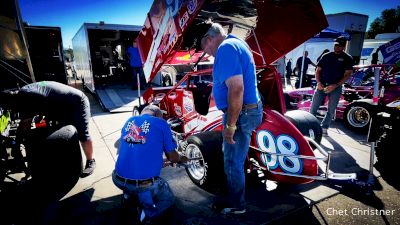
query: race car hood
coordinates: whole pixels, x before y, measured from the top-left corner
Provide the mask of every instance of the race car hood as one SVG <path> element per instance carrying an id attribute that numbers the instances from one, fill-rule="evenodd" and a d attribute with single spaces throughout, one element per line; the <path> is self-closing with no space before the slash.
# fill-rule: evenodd
<path id="1" fill-rule="evenodd" d="M 328 24 L 319 0 L 188 0 L 184 1 L 178 0 L 155 0 L 148 14 L 143 27 L 136 40 L 144 64 L 143 67 L 147 81 L 151 81 L 160 69 L 163 64 L 174 63 L 189 64 L 201 59 L 200 41 L 210 26 L 207 21 L 217 22 L 223 25 L 227 31 L 246 40 L 253 52 L 254 58 L 257 65 L 267 65 L 272 63 L 325 28 Z"/>

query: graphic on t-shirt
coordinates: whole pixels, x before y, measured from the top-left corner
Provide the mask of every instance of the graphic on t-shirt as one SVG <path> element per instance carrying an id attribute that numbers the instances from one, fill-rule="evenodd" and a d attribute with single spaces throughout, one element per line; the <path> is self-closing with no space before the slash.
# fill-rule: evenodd
<path id="1" fill-rule="evenodd" d="M 150 130 L 150 124 L 146 121 L 144 121 L 142 125 L 140 127 L 135 124 L 135 121 L 130 121 L 132 122 L 129 122 L 125 129 L 126 132 L 128 132 L 123 138 L 127 143 L 132 144 L 142 144 L 146 143 L 146 137 L 140 134 L 142 133 L 147 134 Z"/>

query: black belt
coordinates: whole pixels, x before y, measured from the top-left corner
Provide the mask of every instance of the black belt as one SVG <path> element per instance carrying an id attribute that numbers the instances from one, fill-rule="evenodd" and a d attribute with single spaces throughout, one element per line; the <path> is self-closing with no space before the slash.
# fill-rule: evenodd
<path id="1" fill-rule="evenodd" d="M 247 110 L 255 108 L 257 108 L 261 101 L 260 101 L 256 103 L 246 104 L 243 105 L 241 110 Z M 225 114 L 227 110 L 227 109 L 228 108 L 225 108 L 220 111 L 223 111 Z"/>
<path id="2" fill-rule="evenodd" d="M 257 108 L 259 103 L 261 102 L 259 101 L 260 102 L 250 104 L 246 104 L 242 106 L 242 110 L 246 110 L 250 109 Z"/>
<path id="3" fill-rule="evenodd" d="M 135 185 L 138 186 L 149 186 L 153 184 L 153 183 L 159 179 L 159 177 L 154 177 L 147 179 L 139 180 L 135 180 L 122 177 L 115 173 L 115 177 L 122 182 Z"/>

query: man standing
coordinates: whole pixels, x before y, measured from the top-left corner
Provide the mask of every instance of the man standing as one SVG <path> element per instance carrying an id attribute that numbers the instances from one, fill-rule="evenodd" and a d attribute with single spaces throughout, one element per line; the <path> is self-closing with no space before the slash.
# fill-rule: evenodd
<path id="1" fill-rule="evenodd" d="M 130 61 L 130 65 L 132 70 L 133 78 L 134 83 L 133 84 L 132 89 L 137 89 L 139 85 L 138 83 L 138 79 L 139 77 L 140 85 L 140 89 L 144 90 L 146 87 L 146 82 L 142 65 L 142 61 L 140 55 L 139 50 L 138 50 L 136 41 L 134 39 L 133 44 L 133 46 L 132 46 L 127 49 L 127 55 Z"/>
<path id="2" fill-rule="evenodd" d="M 90 106 L 87 96 L 81 91 L 69 86 L 53 81 L 42 81 L 23 86 L 20 90 L 8 93 L 9 96 L 4 96 L 4 99 L 10 102 L 10 108 L 19 112 L 22 119 L 20 125 L 21 129 L 25 129 L 27 127 L 30 129 L 32 121 L 32 117 L 39 115 L 44 116 L 51 121 L 56 121 L 61 125 L 72 125 L 77 129 L 81 145 L 87 160 L 85 168 L 81 174 L 81 178 L 91 175 L 96 167 L 96 163 L 93 157 L 93 144 L 89 132 Z"/>
<path id="3" fill-rule="evenodd" d="M 222 209 L 221 213 L 230 214 L 238 214 L 245 213 L 245 183 L 244 162 L 249 148 L 251 133 L 262 122 L 262 105 L 257 88 L 257 84 L 254 60 L 249 46 L 242 40 L 231 34 L 227 35 L 225 31 L 220 24 L 213 23 L 203 38 L 201 42 L 204 52 L 215 57 L 213 69 L 213 93 L 217 108 L 224 112 L 223 119 L 224 126 L 223 135 L 224 169 L 227 177 L 228 195 L 226 199 L 221 203 L 213 204 L 216 209 Z"/>
<path id="4" fill-rule="evenodd" d="M 175 150 L 177 145 L 172 136 L 170 128 L 166 121 L 162 119 L 162 112 L 156 105 L 148 105 L 143 110 L 140 116 L 134 116 L 128 119 L 122 129 L 121 134 L 118 159 L 112 176 L 114 184 L 118 187 L 123 190 L 124 198 L 129 201 L 134 196 L 138 201 L 140 210 L 139 215 L 140 222 L 152 220 L 159 216 L 174 203 L 174 197 L 167 182 L 159 176 L 163 165 L 163 153 L 165 153 L 167 159 L 174 163 L 178 162 L 185 163 L 188 161 L 187 157 L 179 155 Z"/>
<path id="5" fill-rule="evenodd" d="M 308 57 L 308 51 L 305 51 L 304 54 L 304 68 L 303 65 L 303 56 L 302 56 L 297 59 L 296 66 L 297 73 L 299 77 L 299 80 L 302 79 L 302 83 L 301 87 L 305 87 L 310 85 L 311 83 L 307 76 L 307 72 L 309 64 L 313 65 L 315 68 L 316 66 Z M 299 88 L 300 86 L 300 80 L 297 84 L 296 82 L 296 88 Z M 301 72 L 302 70 L 302 74 Z"/>
<path id="6" fill-rule="evenodd" d="M 328 136 L 327 130 L 330 125 L 342 92 L 342 85 L 348 80 L 352 73 L 353 60 L 351 56 L 344 52 L 346 45 L 346 39 L 343 37 L 339 37 L 335 40 L 334 51 L 324 54 L 318 63 L 316 73 L 317 88 L 312 100 L 311 111 L 312 115 L 316 115 L 318 109 L 323 103 L 326 96 L 328 96 L 328 108 L 325 116 L 321 123 L 321 126 L 323 130 L 323 135 Z"/>

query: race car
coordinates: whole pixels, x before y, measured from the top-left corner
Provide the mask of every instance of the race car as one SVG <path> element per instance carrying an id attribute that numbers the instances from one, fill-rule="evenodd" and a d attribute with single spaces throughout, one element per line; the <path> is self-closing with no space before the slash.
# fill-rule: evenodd
<path id="1" fill-rule="evenodd" d="M 144 26 L 137 39 L 139 50 L 143 59 L 146 78 L 149 82 L 156 75 L 162 66 L 169 65 L 192 68 L 191 72 L 187 70 L 177 71 L 182 74 L 182 79 L 172 87 L 152 87 L 146 90 L 143 96 L 144 105 L 149 104 L 158 105 L 171 126 L 179 147 L 178 151 L 191 159 L 186 169 L 187 173 L 192 181 L 199 186 L 210 191 L 224 181 L 222 142 L 221 132 L 223 128 L 222 112 L 216 108 L 212 92 L 212 57 L 202 54 L 202 56 L 185 64 L 173 65 L 177 54 L 182 55 L 182 51 L 186 51 L 190 54 L 201 53 L 200 41 L 209 28 L 208 19 L 220 23 L 229 33 L 233 33 L 247 42 L 253 53 L 256 69 L 258 87 L 264 106 L 264 115 L 262 124 L 253 131 L 245 169 L 250 177 L 256 171 L 262 171 L 267 179 L 283 182 L 299 184 L 331 178 L 337 175 L 327 173 L 329 169 L 323 168 L 324 173 L 319 173 L 317 160 L 325 161 L 329 166 L 329 154 L 318 144 L 322 137 L 322 130 L 317 119 L 308 112 L 298 110 L 287 112 L 284 101 L 280 74 L 270 64 L 327 26 L 327 22 L 319 1 L 315 0 L 303 0 L 295 2 L 265 1 L 207 1 L 201 0 L 179 1 L 156 1 L 153 4 Z M 138 114 L 143 105 L 134 109 L 134 114 Z M 314 150 L 321 154 L 316 158 Z M 355 178 L 351 174 L 349 178 Z"/>
<path id="2" fill-rule="evenodd" d="M 379 86 L 381 90 L 381 98 L 383 98 L 382 104 L 386 104 L 396 99 L 400 93 L 400 88 L 398 80 L 399 75 L 396 75 L 396 68 L 389 71 L 387 68 L 393 68 L 394 65 L 371 65 L 367 66 L 354 66 L 355 71 L 350 79 L 345 84 L 338 104 L 336 109 L 334 118 L 336 119 L 343 120 L 347 127 L 356 131 L 367 132 L 372 116 L 377 113 L 372 104 L 373 104 L 374 76 L 374 72 L 376 69 L 380 69 L 379 80 Z M 315 87 L 309 87 L 286 92 L 285 97 L 286 105 L 291 109 L 297 109 L 306 111 L 310 111 L 313 95 L 315 91 Z M 325 103 L 321 106 L 317 112 L 319 116 L 323 116 L 327 113 L 328 99 L 326 98 Z"/>

